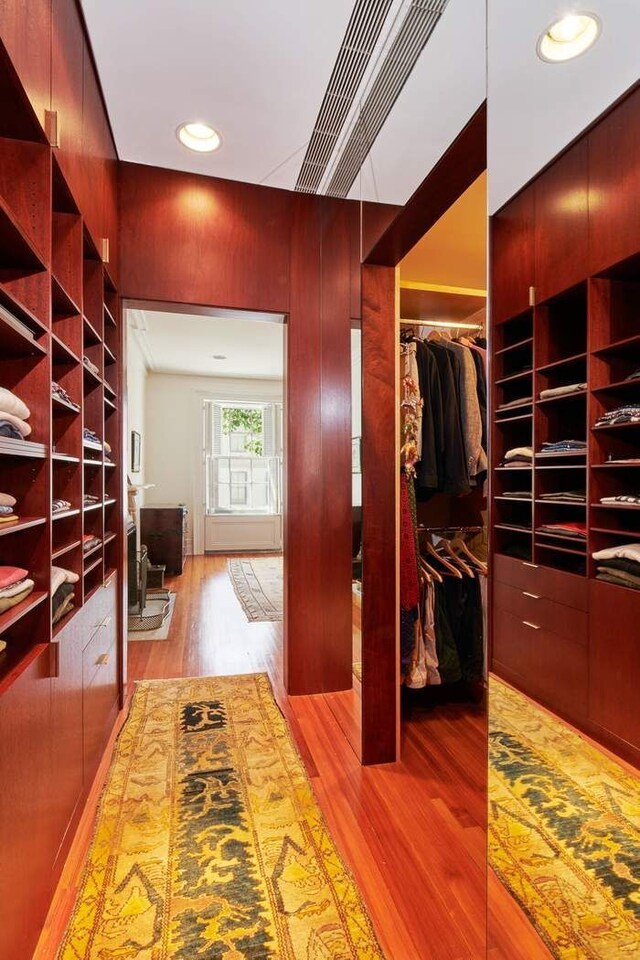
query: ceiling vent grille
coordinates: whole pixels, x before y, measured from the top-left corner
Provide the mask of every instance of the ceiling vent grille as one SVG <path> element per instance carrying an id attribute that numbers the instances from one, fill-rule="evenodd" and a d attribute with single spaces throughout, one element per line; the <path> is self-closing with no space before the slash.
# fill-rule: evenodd
<path id="1" fill-rule="evenodd" d="M 326 190 L 327 195 L 341 197 L 347 196 L 365 159 L 374 143 L 390 112 L 446 7 L 448 0 L 412 0 L 408 11 L 373 81 L 341 154 L 335 166 Z"/>
<path id="2" fill-rule="evenodd" d="M 315 193 L 321 182 L 368 65 L 393 0 L 357 0 L 355 5 L 317 117 L 295 187 L 297 191 Z"/>

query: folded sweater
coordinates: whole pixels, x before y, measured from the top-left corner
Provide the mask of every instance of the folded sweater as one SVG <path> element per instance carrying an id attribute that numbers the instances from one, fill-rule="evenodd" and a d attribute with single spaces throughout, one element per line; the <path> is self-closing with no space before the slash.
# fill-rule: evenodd
<path id="1" fill-rule="evenodd" d="M 594 560 L 607 560 L 623 558 L 640 562 L 640 541 L 635 543 L 623 544 L 610 548 L 604 549 L 593 553 Z"/>
<path id="2" fill-rule="evenodd" d="M 31 434 L 32 430 L 31 426 L 24 420 L 0 408 L 0 420 L 1 420 L 10 424 L 18 431 L 22 438 L 25 438 Z"/>
<path id="3" fill-rule="evenodd" d="M 28 570 L 13 566 L 0 566 L 0 588 L 8 587 L 28 577 Z"/>
<path id="4" fill-rule="evenodd" d="M 0 386 L 0 409 L 22 420 L 27 420 L 30 416 L 30 411 L 27 405 L 16 395 L 6 388 Z"/>

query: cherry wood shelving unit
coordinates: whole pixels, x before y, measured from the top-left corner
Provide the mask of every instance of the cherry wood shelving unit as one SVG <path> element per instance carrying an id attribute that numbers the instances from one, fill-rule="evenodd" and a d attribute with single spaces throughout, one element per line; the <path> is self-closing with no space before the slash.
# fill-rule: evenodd
<path id="1" fill-rule="evenodd" d="M 640 404 L 640 354 L 640 165 L 628 139 L 640 131 L 640 86 L 636 88 L 492 219 L 492 482 L 491 495 L 493 582 L 491 613 L 493 670 L 636 765 L 640 765 L 640 713 L 637 709 L 640 663 L 637 653 L 640 590 L 599 581 L 594 551 L 640 541 L 640 509 L 635 503 L 602 504 L 602 498 L 640 494 L 640 422 L 598 427 L 599 417 L 628 403 Z M 587 539 L 569 539 L 543 532 L 542 525 L 569 521 L 584 524 Z M 533 463 L 516 470 L 500 466 L 508 449 L 520 446 L 533 447 Z M 544 455 L 544 442 L 584 440 L 586 450 Z M 586 390 L 549 399 L 539 397 L 544 389 L 586 383 Z M 568 491 L 584 491 L 584 502 L 567 502 L 552 495 Z M 502 405 L 519 399 L 523 401 L 501 412 Z"/>
<path id="2" fill-rule="evenodd" d="M 34 123 L 30 137 L 0 136 L 0 384 L 16 393 L 31 408 L 29 441 L 43 446 L 36 454 L 18 441 L 10 453 L 0 446 L 0 489 L 17 497 L 18 522 L 1 526 L 1 563 L 25 567 L 36 582 L 34 593 L 23 603 L 0 615 L 0 638 L 7 642 L 6 652 L 0 655 L 0 691 L 11 687 L 40 645 L 50 643 L 117 568 L 121 537 L 121 472 L 115 458 L 120 448 L 120 410 L 119 406 L 121 335 L 118 295 L 106 266 L 91 239 L 51 149 Z M 73 610 L 52 629 L 50 586 L 52 563 L 68 568 L 78 575 Z M 82 442 L 85 426 L 111 446 L 113 460 L 102 445 Z M 82 545 L 85 534 L 99 537 L 100 545 L 84 558 Z M 52 514 L 52 499 L 67 499 L 72 507 L 62 514 Z M 54 380 L 65 389 L 73 404 L 69 404 L 51 394 Z M 97 506 L 84 507 L 85 494 L 100 498 Z M 87 368 L 82 358 L 87 358 L 99 369 L 96 375 Z"/>

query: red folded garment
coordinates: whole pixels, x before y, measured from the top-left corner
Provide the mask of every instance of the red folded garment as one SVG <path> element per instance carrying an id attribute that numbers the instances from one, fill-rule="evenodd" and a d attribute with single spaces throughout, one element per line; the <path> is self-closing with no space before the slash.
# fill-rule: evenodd
<path id="1" fill-rule="evenodd" d="M 12 566 L 0 566 L 0 589 L 13 585 L 19 581 L 28 577 L 28 570 Z"/>

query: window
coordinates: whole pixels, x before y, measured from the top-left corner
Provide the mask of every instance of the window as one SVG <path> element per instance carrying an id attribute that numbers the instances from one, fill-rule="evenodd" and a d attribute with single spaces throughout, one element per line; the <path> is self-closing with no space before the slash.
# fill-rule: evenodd
<path id="1" fill-rule="evenodd" d="M 205 401 L 206 515 L 221 514 L 272 515 L 281 513 L 282 429 L 282 404 L 265 403 Z"/>

